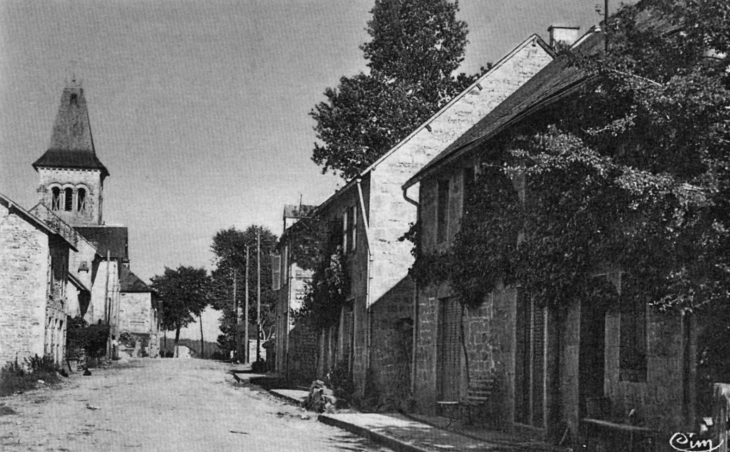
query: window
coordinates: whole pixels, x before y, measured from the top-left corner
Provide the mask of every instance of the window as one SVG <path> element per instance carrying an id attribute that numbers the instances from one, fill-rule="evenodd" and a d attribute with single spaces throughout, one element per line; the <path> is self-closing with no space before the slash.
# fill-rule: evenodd
<path id="1" fill-rule="evenodd" d="M 77 104 L 77 100 L 78 98 L 77 94 L 73 93 L 70 97 L 70 102 L 72 105 L 76 105 Z"/>
<path id="2" fill-rule="evenodd" d="M 272 254 L 271 257 L 272 281 L 272 290 L 276 291 L 280 290 L 281 286 L 281 256 L 277 254 Z"/>
<path id="3" fill-rule="evenodd" d="M 51 210 L 56 211 L 60 210 L 61 200 L 61 191 L 59 187 L 53 187 L 51 191 L 52 191 L 52 195 Z"/>
<path id="4" fill-rule="evenodd" d="M 85 206 L 86 190 L 83 188 L 79 188 L 77 191 L 77 211 L 82 212 L 85 210 Z"/>
<path id="5" fill-rule="evenodd" d="M 437 243 L 442 243 L 446 241 L 448 232 L 449 196 L 449 180 L 439 180 L 437 186 L 438 193 L 437 196 Z"/>
<path id="6" fill-rule="evenodd" d="M 631 291 L 627 290 L 622 294 L 620 302 L 620 381 L 646 382 L 647 361 L 646 318 L 647 306 L 643 299 L 631 296 Z"/>
<path id="7" fill-rule="evenodd" d="M 73 205 L 73 190 L 70 188 L 66 188 L 64 191 L 64 210 L 67 211 L 72 211 Z"/>
<path id="8" fill-rule="evenodd" d="M 462 176 L 462 215 L 466 214 L 467 212 L 466 206 L 468 205 L 469 198 L 474 189 L 475 183 L 475 170 L 473 166 L 468 167 L 464 168 Z"/>
<path id="9" fill-rule="evenodd" d="M 358 218 L 356 206 L 351 206 L 345 210 L 343 217 L 343 252 L 345 253 L 354 252 L 356 248 L 357 238 L 357 224 Z"/>

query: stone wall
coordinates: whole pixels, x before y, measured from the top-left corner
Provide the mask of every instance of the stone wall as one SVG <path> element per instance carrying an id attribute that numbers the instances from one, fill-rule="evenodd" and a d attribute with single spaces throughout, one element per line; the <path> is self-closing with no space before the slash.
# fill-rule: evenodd
<path id="1" fill-rule="evenodd" d="M 288 380 L 296 384 L 309 385 L 317 376 L 317 358 L 318 334 L 310 329 L 303 325 L 299 325 L 289 331 L 289 345 L 286 368 L 287 372 L 286 376 Z"/>
<path id="2" fill-rule="evenodd" d="M 35 355 L 43 356 L 45 344 L 46 309 L 49 289 L 50 259 L 49 238 L 47 234 L 15 213 L 11 213 L 7 207 L 0 205 L 0 366 L 17 358 L 22 362 L 23 358 Z"/>
<path id="3" fill-rule="evenodd" d="M 370 364 L 372 371 L 369 383 L 379 396 L 378 404 L 393 405 L 398 405 L 410 396 L 410 387 L 412 360 L 413 338 L 413 305 L 414 283 L 410 278 L 406 278 L 374 304 L 371 309 L 372 323 L 372 330 Z"/>
<path id="4" fill-rule="evenodd" d="M 49 168 L 39 168 L 40 184 L 37 190 L 40 203 L 52 210 L 52 187 L 58 187 L 62 190 L 70 187 L 74 192 L 74 204 L 71 211 L 65 211 L 63 204 L 59 209 L 52 212 L 72 226 L 91 225 L 101 225 L 103 200 L 101 174 L 100 170 Z M 77 211 L 76 194 L 79 188 L 86 189 L 85 208 L 82 212 Z"/>
<path id="5" fill-rule="evenodd" d="M 138 293 L 134 292 L 122 292 L 120 296 L 119 321 L 119 328 L 120 334 L 125 332 L 149 335 L 152 330 L 152 322 L 153 318 L 151 292 L 145 292 Z"/>

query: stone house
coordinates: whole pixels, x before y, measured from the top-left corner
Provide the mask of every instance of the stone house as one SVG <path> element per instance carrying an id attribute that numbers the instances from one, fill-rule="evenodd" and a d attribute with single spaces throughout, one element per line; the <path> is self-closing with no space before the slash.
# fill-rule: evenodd
<path id="1" fill-rule="evenodd" d="M 274 342 L 275 371 L 291 381 L 310 383 L 316 376 L 316 349 L 317 337 L 316 332 L 310 331 L 305 325 L 294 325 L 290 312 L 300 309 L 308 283 L 311 279 L 312 272 L 301 268 L 291 257 L 295 237 L 292 233 L 294 228 L 306 227 L 298 220 L 308 217 L 316 206 L 304 205 L 285 205 L 283 213 L 283 233 L 277 245 L 277 254 L 272 255 L 272 289 L 277 292 L 276 323 Z"/>
<path id="2" fill-rule="evenodd" d="M 554 59 L 552 51 L 538 36 L 533 35 L 520 44 L 467 89 L 456 97 L 426 122 L 319 206 L 313 214 L 325 223 L 342 228 L 342 243 L 350 285 L 347 305 L 341 308 L 338 325 L 320 333 L 316 375 L 322 377 L 338 366 L 345 366 L 353 380 L 356 394 L 364 395 L 366 385 L 379 394 L 381 401 L 404 399 L 410 390 L 414 315 L 413 297 L 415 288 L 408 271 L 413 261 L 410 244 L 400 240 L 416 220 L 417 208 L 402 197 L 402 184 L 550 62 Z"/>
<path id="3" fill-rule="evenodd" d="M 527 432 L 543 438 L 561 438 L 567 430 L 576 438 L 587 419 L 603 415 L 612 419 L 608 429 L 617 434 L 632 415 L 648 429 L 661 432 L 692 431 L 694 407 L 694 369 L 696 365 L 696 322 L 685 315 L 659 312 L 647 306 L 637 309 L 607 309 L 593 305 L 589 299 L 573 303 L 565 311 L 544 307 L 516 288 L 500 285 L 475 308 L 463 307 L 448 282 L 417 287 L 415 397 L 420 411 L 434 413 L 437 409 L 437 401 L 458 400 L 466 395 L 469 382 L 495 372 L 498 382 L 492 409 L 499 415 L 490 421 L 508 430 Z M 506 135 L 538 117 L 549 107 L 562 113 L 560 101 L 590 81 L 589 76 L 557 59 L 547 66 L 429 163 L 404 185 L 404 197 L 418 199 L 419 248 L 428 254 L 446 251 L 452 246 L 463 214 L 464 197 L 480 165 L 485 163 L 507 143 Z M 603 48 L 603 34 L 592 29 L 573 46 L 581 52 L 596 52 Z M 596 277 L 606 277 L 621 293 L 621 272 L 596 269 Z M 605 400 L 611 405 L 611 415 L 590 407 Z M 516 191 L 524 190 L 524 182 L 516 178 L 514 182 Z"/>
<path id="4" fill-rule="evenodd" d="M 51 227 L 1 194 L 0 196 L 0 287 L 0 363 L 17 360 L 22 363 L 25 358 L 36 356 L 51 356 L 57 364 L 61 364 L 65 353 L 66 311 L 66 291 L 69 280 L 69 253 L 77 250 L 73 230 Z"/>
<path id="5" fill-rule="evenodd" d="M 120 337 L 120 347 L 127 346 L 132 348 L 131 353 L 132 357 L 150 357 L 155 358 L 159 356 L 159 299 L 154 291 L 131 271 L 126 267 L 122 267 L 120 279 L 120 300 L 118 329 Z M 127 340 L 126 344 L 121 342 Z"/>

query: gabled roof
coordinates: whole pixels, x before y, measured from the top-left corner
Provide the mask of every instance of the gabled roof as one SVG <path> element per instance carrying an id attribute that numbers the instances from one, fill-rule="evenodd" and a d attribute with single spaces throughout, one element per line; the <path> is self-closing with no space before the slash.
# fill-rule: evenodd
<path id="1" fill-rule="evenodd" d="M 318 206 L 312 205 L 285 205 L 283 215 L 284 218 L 301 218 L 309 216 L 316 208 Z"/>
<path id="2" fill-rule="evenodd" d="M 151 293 L 154 291 L 130 270 L 126 267 L 122 267 L 120 274 L 120 292 L 137 293 Z"/>
<path id="3" fill-rule="evenodd" d="M 49 236 L 57 236 L 67 243 L 69 247 L 75 251 L 79 251 L 76 248 L 74 243 L 67 237 L 50 227 L 45 222 L 23 208 L 2 194 L 0 194 L 0 204 L 4 205 L 11 212 L 15 213 L 34 226 Z"/>
<path id="4" fill-rule="evenodd" d="M 121 226 L 106 226 L 91 226 L 75 227 L 76 231 L 94 245 L 99 255 L 106 257 L 108 251 L 111 259 L 120 259 L 124 261 L 128 261 L 128 231 L 127 227 Z"/>
<path id="5" fill-rule="evenodd" d="M 317 212 L 323 209 L 336 198 L 356 184 L 360 180 L 367 176 L 378 167 L 381 163 L 406 144 L 424 129 L 431 130 L 429 125 L 438 118 L 446 113 L 456 104 L 476 88 L 481 89 L 481 85 L 487 77 L 489 77 L 502 66 L 507 63 L 524 48 L 529 45 L 538 45 L 544 49 L 549 55 L 554 56 L 554 52 L 545 42 L 542 38 L 536 34 L 532 34 L 491 67 L 487 72 L 483 74 L 470 86 L 457 95 L 443 107 L 431 117 L 418 126 L 413 132 L 394 146 L 351 180 L 316 208 Z"/>
<path id="6" fill-rule="evenodd" d="M 90 292 L 90 289 L 85 286 L 82 281 L 75 276 L 72 272 L 68 272 L 68 275 L 69 281 L 81 291 Z"/>
<path id="7" fill-rule="evenodd" d="M 96 156 L 84 92 L 80 84 L 73 80 L 63 90 L 58 111 L 54 123 L 49 148 L 33 165 L 36 170 L 41 167 L 56 168 L 93 169 L 102 171 L 102 177 L 109 176 L 108 171 Z"/>
<path id="8" fill-rule="evenodd" d="M 573 92 L 593 78 L 592 74 L 571 65 L 564 59 L 556 59 L 551 62 L 470 129 L 440 153 L 402 186 L 406 189 L 417 183 L 437 168 L 463 155 L 491 138 L 508 127 L 539 109 Z M 592 29 L 580 40 L 574 50 L 586 54 L 603 51 L 604 35 Z"/>
<path id="9" fill-rule="evenodd" d="M 34 215 L 43 221 L 46 225 L 57 233 L 65 238 L 68 242 L 73 244 L 75 248 L 78 246 L 78 240 L 83 238 L 68 224 L 55 214 L 46 206 L 40 203 L 38 203 L 29 211 Z"/>

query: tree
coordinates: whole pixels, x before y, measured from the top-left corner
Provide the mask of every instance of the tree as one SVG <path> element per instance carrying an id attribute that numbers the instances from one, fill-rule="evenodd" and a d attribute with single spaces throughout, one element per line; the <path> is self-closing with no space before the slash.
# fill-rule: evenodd
<path id="1" fill-rule="evenodd" d="M 372 40 L 361 47 L 367 60 L 370 73 L 341 78 L 337 89 L 328 88 L 324 93 L 327 100 L 316 105 L 310 114 L 316 121 L 315 131 L 322 144 L 315 143 L 312 159 L 326 171 L 331 170 L 348 179 L 355 176 L 385 153 L 475 80 L 476 76 L 452 76 L 464 58 L 467 30 L 466 22 L 455 19 L 459 4 L 444 0 L 376 0 L 367 29 Z"/>
<path id="2" fill-rule="evenodd" d="M 158 294 L 162 302 L 161 325 L 164 330 L 175 331 L 175 346 L 179 343 L 180 330 L 195 320 L 194 316 L 200 317 L 203 311 L 210 301 L 211 297 L 211 280 L 205 269 L 181 266 L 176 269 L 165 268 L 164 274 L 151 278 L 151 286 Z"/>
<path id="3" fill-rule="evenodd" d="M 223 334 L 218 338 L 219 346 L 228 351 L 235 350 L 235 328 L 236 316 L 233 310 L 233 295 L 234 275 L 236 280 L 236 303 L 243 309 L 245 297 L 245 278 L 246 246 L 249 246 L 249 319 L 251 324 L 256 325 L 257 318 L 257 231 L 260 231 L 261 243 L 261 320 L 263 339 L 268 340 L 274 333 L 276 321 L 276 294 L 272 289 L 272 276 L 270 255 L 274 252 L 277 238 L 269 229 L 258 225 L 251 225 L 244 232 L 232 227 L 218 231 L 213 238 L 211 249 L 215 256 L 214 264 L 215 268 L 212 273 L 214 284 L 214 296 L 213 307 L 222 312 L 220 328 Z"/>

